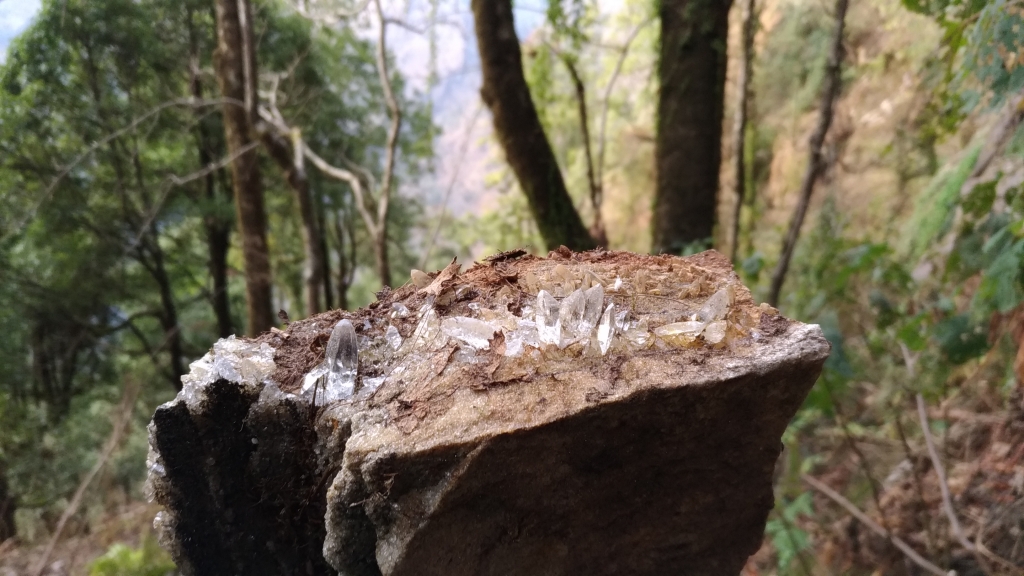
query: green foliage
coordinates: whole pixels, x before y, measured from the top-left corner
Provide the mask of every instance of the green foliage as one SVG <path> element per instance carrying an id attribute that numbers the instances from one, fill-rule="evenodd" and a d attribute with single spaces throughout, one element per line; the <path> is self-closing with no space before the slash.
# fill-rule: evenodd
<path id="1" fill-rule="evenodd" d="M 143 537 L 139 548 L 132 548 L 122 543 L 114 543 L 105 554 L 90 564 L 88 571 L 88 576 L 172 576 L 177 573 L 177 569 L 167 552 L 163 550 L 151 535 L 147 534 Z"/>
<path id="2" fill-rule="evenodd" d="M 758 108 L 767 111 L 774 111 L 788 105 L 796 112 L 804 111 L 816 103 L 825 70 L 833 28 L 832 18 L 820 4 L 787 3 L 782 6 L 782 14 L 778 25 L 767 34 L 765 44 L 756 61 L 753 79 L 753 90 L 756 95 Z"/>
<path id="3" fill-rule="evenodd" d="M 812 517 L 814 512 L 811 492 L 805 492 L 790 502 L 778 502 L 772 518 L 767 522 L 765 532 L 771 540 L 777 555 L 779 573 L 787 574 L 791 564 L 799 555 L 810 547 L 810 539 L 808 533 L 796 526 L 796 522 L 802 517 Z"/>

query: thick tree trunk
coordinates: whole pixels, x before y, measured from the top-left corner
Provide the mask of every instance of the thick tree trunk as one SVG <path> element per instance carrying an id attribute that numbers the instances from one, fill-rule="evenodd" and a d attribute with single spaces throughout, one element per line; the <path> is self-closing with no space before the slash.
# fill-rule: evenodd
<path id="1" fill-rule="evenodd" d="M 519 42 L 515 32 L 511 0 L 473 0 L 472 7 L 483 75 L 482 98 L 492 112 L 496 135 L 524 193 L 548 249 L 554 249 L 562 245 L 577 249 L 592 249 L 595 244 L 577 212 L 569 195 L 553 152 L 536 112 L 523 72 Z"/>
<path id="2" fill-rule="evenodd" d="M 809 140 L 809 159 L 799 193 L 799 198 L 781 249 L 778 263 L 773 273 L 767 302 L 777 307 L 781 291 L 802 225 L 809 207 L 810 200 L 815 185 L 825 168 L 822 152 L 823 145 L 834 115 L 833 110 L 842 86 L 841 65 L 844 54 L 843 39 L 845 20 L 849 0 L 837 0 L 835 10 L 836 25 L 822 92 L 818 123 Z"/>
<path id="3" fill-rule="evenodd" d="M 754 0 L 742 0 L 741 43 L 740 65 L 737 89 L 737 101 L 733 132 L 733 168 L 736 204 L 734 209 L 730 242 L 731 260 L 736 261 L 739 250 L 741 215 L 745 195 L 746 177 L 745 151 L 746 147 L 746 132 L 748 116 L 749 88 L 752 76 L 753 46 L 755 27 Z"/>
<path id="4" fill-rule="evenodd" d="M 269 130 L 262 131 L 261 138 L 270 155 L 282 170 L 299 206 L 302 238 L 305 259 L 303 272 L 304 294 L 307 316 L 311 316 L 323 311 L 323 287 L 324 257 L 323 246 L 316 208 L 311 194 L 309 180 L 304 167 L 304 157 L 301 149 L 302 141 L 299 137 L 293 138 L 290 146 L 278 135 Z"/>
<path id="5" fill-rule="evenodd" d="M 679 253 L 695 243 L 707 244 L 712 237 L 715 225 L 716 199 L 719 181 L 728 17 L 731 0 L 661 0 L 660 5 L 661 33 L 659 71 L 660 84 L 656 144 L 656 162 L 657 176 L 653 228 L 653 252 L 658 253 Z"/>
<path id="6" fill-rule="evenodd" d="M 231 165 L 236 209 L 242 241 L 243 260 L 245 271 L 248 318 L 247 334 L 254 335 L 269 330 L 274 324 L 271 301 L 272 279 L 266 233 L 266 219 L 254 129 L 256 87 L 254 51 L 244 48 L 248 41 L 251 10 L 249 0 L 216 0 L 218 46 L 215 52 L 215 67 L 222 96 L 233 101 L 225 104 L 223 111 L 228 152 L 235 157 Z"/>

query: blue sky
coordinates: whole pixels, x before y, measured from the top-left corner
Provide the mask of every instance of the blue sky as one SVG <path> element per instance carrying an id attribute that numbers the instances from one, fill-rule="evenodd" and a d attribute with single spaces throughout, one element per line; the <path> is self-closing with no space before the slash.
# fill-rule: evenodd
<path id="1" fill-rule="evenodd" d="M 37 13 L 41 6 L 41 0 L 0 0 L 0 62 L 5 60 L 7 48 L 11 40 L 15 37 L 29 24 L 32 17 Z"/>

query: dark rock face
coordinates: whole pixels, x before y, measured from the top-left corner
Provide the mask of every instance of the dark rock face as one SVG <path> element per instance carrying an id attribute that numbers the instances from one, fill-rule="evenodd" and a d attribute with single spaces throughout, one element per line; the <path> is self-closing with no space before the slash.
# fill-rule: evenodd
<path id="1" fill-rule="evenodd" d="M 830 348 L 818 328 L 788 321 L 767 311 L 726 345 L 669 345 L 653 337 L 641 345 L 613 347 L 606 356 L 578 344 L 504 357 L 500 330 L 487 349 L 469 357 L 452 343 L 383 358 L 380 365 L 360 366 L 360 372 L 388 375 L 372 394 L 315 408 L 304 397 L 283 393 L 266 376 L 241 376 L 242 384 L 222 379 L 187 389 L 180 398 L 159 408 L 151 426 L 151 491 L 166 509 L 157 520 L 162 540 L 187 574 L 343 574 L 348 576 L 613 575 L 737 574 L 759 544 L 773 502 L 771 479 L 783 431 L 815 381 Z M 688 318 L 722 283 L 737 282 L 723 257 L 711 252 L 688 259 L 588 252 L 561 261 L 608 278 L 641 268 L 657 291 L 679 278 L 708 283 L 689 301 L 630 308 L 632 315 L 651 319 L 651 327 Z M 411 290 L 388 293 L 385 304 L 347 316 L 371 340 L 396 320 L 387 316 L 393 300 L 419 307 Z M 290 326 L 291 336 L 273 341 L 278 367 L 300 363 L 281 356 L 291 349 L 307 350 L 317 337 L 302 338 L 302 329 L 328 332 L 338 313 Z M 454 279 L 451 288 L 472 287 L 476 313 L 494 299 L 486 279 L 494 264 L 479 266 Z M 543 282 L 554 261 L 529 258 L 517 262 L 516 276 L 535 274 Z M 740 286 L 727 322 L 758 311 Z M 457 302 L 439 311 L 441 318 L 452 315 Z M 401 334 L 412 342 L 410 327 Z"/>

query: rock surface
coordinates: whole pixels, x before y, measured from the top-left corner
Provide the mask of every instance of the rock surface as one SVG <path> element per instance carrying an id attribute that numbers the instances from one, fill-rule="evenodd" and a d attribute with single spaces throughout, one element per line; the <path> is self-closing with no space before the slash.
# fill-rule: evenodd
<path id="1" fill-rule="evenodd" d="M 459 275 L 457 264 L 378 296 L 378 301 L 361 311 L 332 311 L 251 340 L 223 341 L 194 367 L 179 398 L 158 408 L 151 425 L 150 493 L 166 509 L 155 520 L 162 541 L 186 574 L 342 574 L 350 576 L 603 575 L 736 574 L 759 545 L 773 498 L 771 481 L 783 431 L 817 378 L 830 347 L 818 327 L 786 320 L 769 308 L 755 305 L 723 256 L 712 251 L 685 258 L 598 251 L 576 254 L 563 250 L 542 259 L 516 253 L 497 255 Z M 320 405 L 301 391 L 305 375 L 322 364 L 329 333 L 342 318 L 353 323 L 359 344 L 357 382 L 343 400 Z"/>

